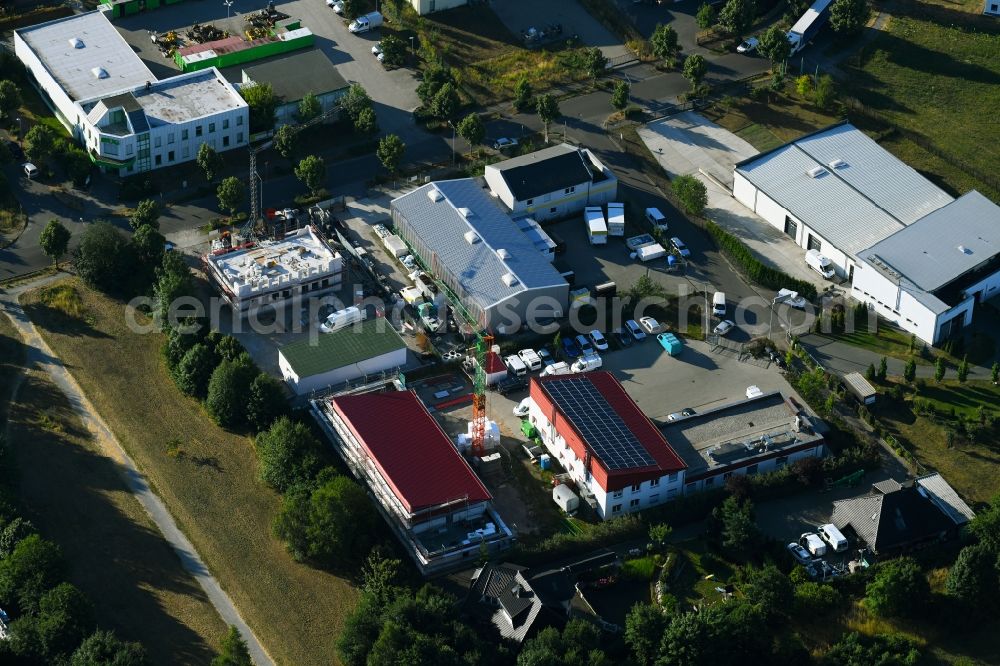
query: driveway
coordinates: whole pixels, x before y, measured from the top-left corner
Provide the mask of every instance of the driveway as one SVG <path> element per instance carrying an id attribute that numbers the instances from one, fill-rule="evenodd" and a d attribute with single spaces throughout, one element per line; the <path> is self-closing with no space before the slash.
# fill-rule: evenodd
<path id="1" fill-rule="evenodd" d="M 708 192 L 708 205 L 704 215 L 741 239 L 766 263 L 787 273 L 793 277 L 813 283 L 821 292 L 831 284 L 807 268 L 804 262 L 804 250 L 732 197 L 733 171 L 737 163 L 759 153 L 756 149 L 741 138 L 694 112 L 689 112 L 651 123 L 639 130 L 640 137 L 671 178 L 680 175 L 694 175 L 705 184 Z"/>
<path id="2" fill-rule="evenodd" d="M 541 2 L 530 0 L 502 0 L 491 4 L 491 8 L 514 36 L 520 35 L 532 28 L 542 31 L 547 25 L 561 24 L 563 29 L 563 38 L 577 34 L 585 45 L 600 48 L 605 56 L 610 59 L 631 53 L 620 40 L 591 15 L 576 0 L 548 0 Z"/>

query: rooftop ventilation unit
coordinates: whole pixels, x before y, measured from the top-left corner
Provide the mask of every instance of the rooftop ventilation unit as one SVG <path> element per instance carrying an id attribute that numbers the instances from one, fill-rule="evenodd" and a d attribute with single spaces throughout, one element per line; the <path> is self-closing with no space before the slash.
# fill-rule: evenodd
<path id="1" fill-rule="evenodd" d="M 808 171 L 807 173 L 810 177 L 814 179 L 826 173 L 826 169 L 821 166 L 816 166 Z"/>
<path id="2" fill-rule="evenodd" d="M 973 254 L 972 250 L 971 250 L 963 245 L 958 245 L 960 246 L 957 246 L 958 251 L 965 255 L 969 255 Z"/>
<path id="3" fill-rule="evenodd" d="M 84 42 L 79 38 L 74 37 L 68 40 L 71 47 L 75 49 L 81 49 L 85 47 Z"/>
<path id="4" fill-rule="evenodd" d="M 433 202 L 438 202 L 442 201 L 444 197 L 442 193 L 437 188 L 433 187 L 429 188 L 427 194 L 429 199 Z"/>
<path id="5" fill-rule="evenodd" d="M 105 79 L 109 77 L 108 72 L 104 68 L 100 67 L 94 67 L 91 71 L 96 79 Z"/>
<path id="6" fill-rule="evenodd" d="M 843 168 L 849 165 L 844 160 L 840 159 L 835 159 L 829 163 L 830 168 L 835 169 Z"/>
<path id="7" fill-rule="evenodd" d="M 510 258 L 510 254 L 506 249 L 502 248 L 501 248 L 497 250 L 497 254 L 502 260 L 506 260 Z"/>
<path id="8" fill-rule="evenodd" d="M 480 241 L 480 237 L 478 235 L 475 231 L 469 230 L 464 235 L 466 242 L 471 245 L 478 243 Z"/>
<path id="9" fill-rule="evenodd" d="M 511 287 L 517 284 L 518 280 L 516 276 L 512 273 L 508 272 L 503 275 L 501 279 L 506 286 Z"/>
<path id="10" fill-rule="evenodd" d="M 470 218 L 473 214 L 470 208 L 465 207 L 461 207 L 457 209 L 461 215 L 466 219 Z"/>

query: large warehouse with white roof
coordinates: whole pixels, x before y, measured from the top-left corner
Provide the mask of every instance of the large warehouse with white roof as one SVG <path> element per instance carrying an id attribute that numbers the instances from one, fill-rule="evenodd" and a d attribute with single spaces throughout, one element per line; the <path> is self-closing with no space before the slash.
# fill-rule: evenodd
<path id="1" fill-rule="evenodd" d="M 889 153 L 857 128 L 844 122 L 738 163 L 734 171 L 733 196 L 808 251 L 814 249 L 830 260 L 838 275 L 852 283 L 851 294 L 882 316 L 933 345 L 971 323 L 974 304 L 1000 293 L 1000 208 L 974 190 L 957 200 Z"/>
<path id="2" fill-rule="evenodd" d="M 158 80 L 101 11 L 92 11 L 14 31 L 14 52 L 24 65 L 38 90 L 76 140 L 82 143 L 92 161 L 103 169 L 124 175 L 193 160 L 204 142 L 220 152 L 248 144 L 249 113 L 247 103 L 215 67 Z"/>
<path id="3" fill-rule="evenodd" d="M 501 333 L 514 331 L 531 317 L 542 320 L 563 316 L 566 310 L 569 286 L 533 242 L 512 220 L 477 179 L 467 178 L 430 183 L 393 200 L 391 204 L 392 219 L 397 233 L 416 253 L 424 264 L 450 289 L 482 327 Z"/>

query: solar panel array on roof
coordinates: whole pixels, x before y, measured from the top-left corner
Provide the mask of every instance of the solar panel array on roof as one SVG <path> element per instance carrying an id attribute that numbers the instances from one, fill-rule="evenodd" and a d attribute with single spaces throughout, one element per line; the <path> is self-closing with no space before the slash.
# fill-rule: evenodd
<path id="1" fill-rule="evenodd" d="M 593 384 L 585 378 L 565 378 L 558 381 L 546 382 L 545 388 L 561 411 L 569 418 L 591 448 L 609 470 L 631 469 L 652 466 L 657 464 L 636 437 Z"/>

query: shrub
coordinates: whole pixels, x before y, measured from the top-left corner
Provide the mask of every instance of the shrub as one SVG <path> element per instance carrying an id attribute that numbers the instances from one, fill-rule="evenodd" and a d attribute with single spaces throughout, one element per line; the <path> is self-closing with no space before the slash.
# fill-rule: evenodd
<path id="1" fill-rule="evenodd" d="M 809 581 L 797 584 L 794 591 L 794 608 L 796 613 L 808 617 L 813 617 L 831 614 L 842 601 L 842 595 L 831 585 Z"/>
<path id="2" fill-rule="evenodd" d="M 287 417 L 281 417 L 266 430 L 256 437 L 255 444 L 257 453 L 259 473 L 262 480 L 277 491 L 283 492 L 295 484 L 310 482 L 322 466 L 322 447 L 306 426 L 300 422 L 293 422 Z"/>
<path id="3" fill-rule="evenodd" d="M 910 558 L 900 558 L 880 564 L 873 578 L 866 587 L 866 605 L 874 614 L 884 617 L 913 617 L 922 611 L 930 597 L 930 588 L 926 577 L 917 562 Z"/>
<path id="4" fill-rule="evenodd" d="M 239 361 L 233 362 L 223 361 L 214 371 L 209 382 L 205 407 L 209 414 L 218 425 L 227 428 L 234 428 L 245 421 L 246 413 L 246 398 L 252 381 L 258 373 L 252 365 Z"/>

